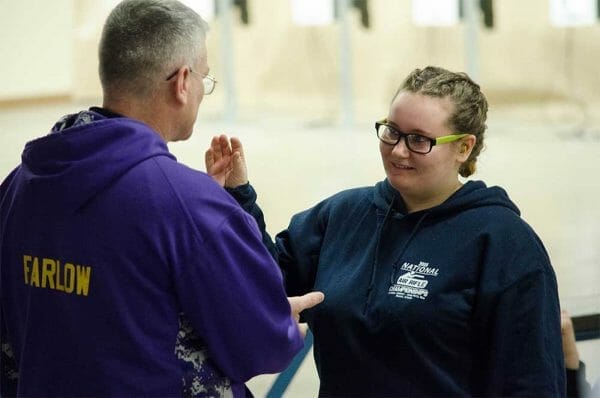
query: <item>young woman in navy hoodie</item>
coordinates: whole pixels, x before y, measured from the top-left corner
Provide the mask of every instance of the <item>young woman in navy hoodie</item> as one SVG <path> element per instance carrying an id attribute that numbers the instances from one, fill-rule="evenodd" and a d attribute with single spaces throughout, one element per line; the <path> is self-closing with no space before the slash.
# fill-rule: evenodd
<path id="1" fill-rule="evenodd" d="M 411 72 L 394 96 L 386 118 L 375 123 L 380 152 L 387 178 L 374 186 L 341 191 L 293 217 L 287 229 L 277 235 L 274 243 L 266 232 L 263 215 L 256 203 L 256 194 L 248 182 L 241 142 L 234 138 L 214 137 L 206 157 L 207 169 L 261 225 L 264 240 L 283 271 L 288 295 L 298 295 L 315 290 L 324 291 L 326 299 L 320 306 L 304 314 L 314 335 L 314 355 L 320 380 L 320 396 L 531 396 L 556 397 L 565 395 L 565 371 L 561 346 L 560 313 L 556 279 L 545 246 L 501 187 L 488 187 L 481 181 L 462 182 L 459 178 L 472 176 L 483 144 L 488 103 L 479 86 L 463 73 L 454 73 L 438 67 L 428 67 Z"/>

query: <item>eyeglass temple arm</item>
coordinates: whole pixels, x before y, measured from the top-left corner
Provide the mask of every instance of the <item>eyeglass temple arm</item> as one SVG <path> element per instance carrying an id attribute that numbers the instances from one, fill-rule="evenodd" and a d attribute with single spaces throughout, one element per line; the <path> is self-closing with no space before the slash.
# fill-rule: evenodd
<path id="1" fill-rule="evenodd" d="M 469 134 L 464 133 L 462 134 L 454 134 L 446 136 L 436 138 L 435 140 L 435 144 L 443 144 L 455 141 L 469 135 Z"/>

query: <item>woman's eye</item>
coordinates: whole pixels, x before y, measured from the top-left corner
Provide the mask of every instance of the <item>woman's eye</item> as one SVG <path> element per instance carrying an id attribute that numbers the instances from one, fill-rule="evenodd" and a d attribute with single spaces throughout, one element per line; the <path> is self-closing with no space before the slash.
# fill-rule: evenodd
<path id="1" fill-rule="evenodd" d="M 424 143 L 428 143 L 430 141 L 429 138 L 421 135 L 413 135 L 409 138 L 412 142 L 422 144 Z"/>
<path id="2" fill-rule="evenodd" d="M 399 134 L 396 130 L 390 129 L 392 128 L 387 127 L 387 135 L 390 137 L 396 138 L 400 135 Z"/>

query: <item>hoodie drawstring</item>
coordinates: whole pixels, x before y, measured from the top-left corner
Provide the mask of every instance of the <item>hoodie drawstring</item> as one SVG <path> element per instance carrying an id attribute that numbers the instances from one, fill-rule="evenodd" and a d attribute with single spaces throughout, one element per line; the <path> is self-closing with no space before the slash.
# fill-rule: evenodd
<path id="1" fill-rule="evenodd" d="M 372 290 L 373 290 L 375 278 L 378 259 L 379 247 L 381 241 L 381 237 L 386 225 L 388 221 L 393 208 L 395 202 L 395 198 L 393 198 L 386 212 L 381 226 L 378 230 L 377 237 L 377 242 L 375 251 L 375 255 L 372 266 L 371 271 L 370 279 L 366 294 L 366 299 L 365 306 L 363 310 L 363 314 L 366 314 L 370 302 Z"/>
<path id="2" fill-rule="evenodd" d="M 387 210 L 381 227 L 378 232 L 376 249 L 375 252 L 375 256 L 373 262 L 369 284 L 367 290 L 367 295 L 363 314 L 366 314 L 371 300 L 373 289 L 374 289 L 376 273 L 379 255 L 379 249 L 382 235 L 390 216 L 396 198 L 393 198 L 391 203 Z M 396 263 L 400 260 L 402 256 L 423 222 L 429 213 L 425 212 L 419 219 L 412 231 L 399 252 Z"/>

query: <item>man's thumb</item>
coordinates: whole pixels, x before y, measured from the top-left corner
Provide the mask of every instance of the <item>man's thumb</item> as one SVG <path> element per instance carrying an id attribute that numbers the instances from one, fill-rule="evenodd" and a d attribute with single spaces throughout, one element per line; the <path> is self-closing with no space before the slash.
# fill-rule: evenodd
<path id="1" fill-rule="evenodd" d="M 325 296 L 322 292 L 317 291 L 311 292 L 299 297 L 298 305 L 295 311 L 298 313 L 306 309 L 311 308 L 315 306 L 323 301 Z"/>

